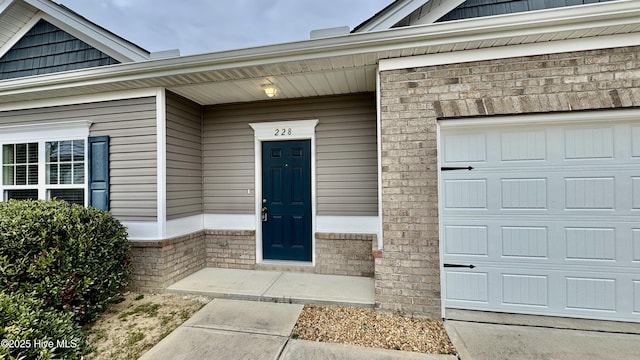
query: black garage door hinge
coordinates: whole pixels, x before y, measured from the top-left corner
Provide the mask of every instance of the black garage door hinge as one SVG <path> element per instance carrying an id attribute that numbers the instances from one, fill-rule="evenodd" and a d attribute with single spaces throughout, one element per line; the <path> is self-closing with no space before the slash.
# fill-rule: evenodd
<path id="1" fill-rule="evenodd" d="M 441 171 L 445 171 L 460 170 L 471 170 L 474 168 L 471 166 L 467 166 L 469 167 L 441 167 Z"/>
<path id="2" fill-rule="evenodd" d="M 476 267 L 475 265 L 470 264 L 470 265 L 452 264 L 446 264 L 446 262 L 443 266 L 446 268 L 468 268 L 472 269 Z"/>

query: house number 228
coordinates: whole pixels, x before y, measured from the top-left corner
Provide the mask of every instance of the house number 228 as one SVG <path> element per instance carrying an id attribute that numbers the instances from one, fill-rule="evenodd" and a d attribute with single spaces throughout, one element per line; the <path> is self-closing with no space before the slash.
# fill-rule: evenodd
<path id="1" fill-rule="evenodd" d="M 290 128 L 284 128 L 280 129 L 275 129 L 274 137 L 275 136 L 283 136 L 292 135 L 292 129 Z"/>

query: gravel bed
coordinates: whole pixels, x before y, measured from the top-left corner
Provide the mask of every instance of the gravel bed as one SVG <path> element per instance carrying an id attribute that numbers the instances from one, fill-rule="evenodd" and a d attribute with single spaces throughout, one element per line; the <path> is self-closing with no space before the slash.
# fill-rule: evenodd
<path id="1" fill-rule="evenodd" d="M 455 354 L 455 349 L 451 343 L 441 321 L 403 315 L 398 313 L 394 314 L 382 313 L 375 310 L 355 307 L 306 305 L 303 310 L 292 332 L 292 338 L 323 342 L 350 344 L 371 347 L 436 354 Z"/>

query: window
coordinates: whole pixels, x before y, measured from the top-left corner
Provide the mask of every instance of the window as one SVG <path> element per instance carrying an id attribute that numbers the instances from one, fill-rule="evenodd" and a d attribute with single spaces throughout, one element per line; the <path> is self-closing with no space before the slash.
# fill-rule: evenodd
<path id="1" fill-rule="evenodd" d="M 46 161 L 46 185 L 64 185 L 66 186 L 47 186 L 47 198 L 57 198 L 72 203 L 84 204 L 85 147 L 84 140 L 70 140 L 68 141 L 60 141 L 46 142 L 46 153 L 45 157 Z"/>
<path id="2" fill-rule="evenodd" d="M 19 144 L 7 144 L 3 145 L 3 185 L 9 189 L 5 190 L 5 200 L 12 199 L 38 199 L 38 193 L 37 187 L 38 183 L 38 143 L 21 143 Z"/>
<path id="3" fill-rule="evenodd" d="M 85 174 L 86 170 L 85 147 L 85 140 L 74 140 L 47 141 L 7 144 L 2 144 L 2 187 L 4 200 L 15 199 L 51 199 L 56 198 L 78 204 L 85 205 L 85 193 L 86 187 Z"/>

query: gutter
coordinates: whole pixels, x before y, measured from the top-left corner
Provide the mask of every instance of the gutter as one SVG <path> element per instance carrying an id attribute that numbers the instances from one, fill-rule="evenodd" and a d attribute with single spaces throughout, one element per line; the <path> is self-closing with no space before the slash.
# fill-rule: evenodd
<path id="1" fill-rule="evenodd" d="M 365 33 L 351 34 L 342 36 L 213 53 L 116 65 L 0 81 L 0 96 L 76 87 L 149 79 L 175 75 L 299 61 L 372 53 L 377 53 L 377 60 L 403 56 L 391 54 L 394 50 L 437 45 L 447 45 L 532 35 L 595 29 L 616 26 L 622 27 L 630 25 L 640 26 L 640 0 L 622 0 L 585 6 L 570 7 L 463 20 Z"/>

